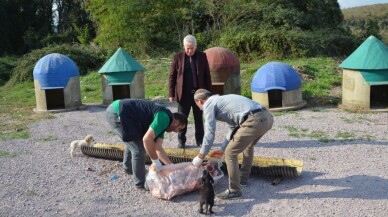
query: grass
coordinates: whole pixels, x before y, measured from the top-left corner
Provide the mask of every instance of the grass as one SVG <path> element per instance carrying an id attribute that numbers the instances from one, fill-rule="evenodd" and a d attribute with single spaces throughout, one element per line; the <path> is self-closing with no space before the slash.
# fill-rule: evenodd
<path id="1" fill-rule="evenodd" d="M 350 132 L 346 132 L 340 131 L 338 132 L 337 133 L 335 137 L 337 138 L 348 139 L 356 138 L 354 137 L 356 136 L 352 133 Z"/>
<path id="2" fill-rule="evenodd" d="M 168 98 L 168 80 L 170 68 L 170 59 L 162 58 L 158 58 L 160 59 L 155 59 L 143 60 L 139 62 L 146 68 L 145 75 L 145 79 L 144 83 L 145 89 L 145 98 L 150 99 L 157 97 Z"/>
<path id="3" fill-rule="evenodd" d="M 8 152 L 6 151 L 0 150 L 0 157 L 14 157 L 18 155 L 15 153 Z"/>
<path id="4" fill-rule="evenodd" d="M 359 140 L 369 141 L 373 139 L 373 137 L 369 135 L 361 136 L 356 136 L 353 132 L 338 131 L 334 137 L 335 138 L 330 138 L 325 132 L 319 131 L 314 131 L 308 132 L 309 130 L 305 128 L 299 128 L 292 126 L 287 125 L 282 127 L 287 130 L 289 132 L 289 136 L 291 137 L 298 138 L 306 138 L 315 139 L 321 142 L 325 143 L 332 142 L 336 140 L 346 141 Z"/>
<path id="5" fill-rule="evenodd" d="M 86 104 L 93 103 L 102 103 L 102 93 L 101 76 L 98 72 L 94 71 L 92 71 L 86 76 L 81 76 L 80 79 L 80 86 L 82 101 L 82 103 Z"/>
<path id="6" fill-rule="evenodd" d="M 54 136 L 46 136 L 48 137 L 41 138 L 36 141 L 40 142 L 55 141 L 58 139 Z"/>
<path id="7" fill-rule="evenodd" d="M 278 61 L 289 64 L 300 72 L 303 80 L 302 87 L 303 98 L 311 101 L 312 98 L 321 103 L 326 103 L 337 104 L 339 100 L 329 96 L 331 88 L 337 86 L 341 85 L 342 80 L 342 76 L 338 69 L 339 61 L 333 58 L 323 57 L 319 57 L 315 58 L 302 58 L 298 59 L 276 60 L 259 60 L 253 63 L 241 63 L 241 83 L 242 95 L 251 98 L 251 82 L 255 74 L 260 67 L 269 62 Z"/>
<path id="8" fill-rule="evenodd" d="M 288 131 L 292 133 L 297 132 L 298 132 L 298 128 L 297 128 L 293 126 L 284 126 L 284 128 L 288 130 Z"/>
<path id="9" fill-rule="evenodd" d="M 363 116 L 354 116 L 356 117 L 348 118 L 343 117 L 341 118 L 343 122 L 350 124 L 356 123 L 369 122 L 371 121 L 367 118 Z"/>
<path id="10" fill-rule="evenodd" d="M 28 190 L 26 193 L 26 195 L 30 197 L 34 196 L 38 196 L 39 194 L 36 192 L 32 190 Z"/>
<path id="11" fill-rule="evenodd" d="M 35 121 L 49 118 L 53 117 L 49 114 L 38 114 L 33 112 L 33 108 L 35 107 L 35 97 L 34 86 L 33 82 L 26 82 L 15 85 L 17 86 L 5 89 L 4 87 L 0 87 L 0 133 L 0 140 L 20 139 L 29 138 L 29 132 L 27 126 Z"/>
<path id="12" fill-rule="evenodd" d="M 282 111 L 278 112 L 275 112 L 271 114 L 275 117 L 278 117 L 286 115 L 297 114 L 297 112 L 295 111 Z"/>
<path id="13" fill-rule="evenodd" d="M 11 87 L 0 86 L 0 140 L 23 139 L 29 137 L 28 125 L 39 120 L 53 118 L 52 114 L 39 114 L 32 111 L 36 106 L 34 85 L 33 82 L 23 82 Z M 328 100 L 321 99 L 331 99 L 329 93 L 331 88 L 341 84 L 341 77 L 337 69 L 338 63 L 334 58 L 326 57 L 320 57 L 318 58 L 309 58 L 281 60 L 281 62 L 287 63 L 296 68 L 301 72 L 303 82 L 302 85 L 302 92 L 305 99 L 309 102 L 317 99 L 321 103 L 333 103 Z M 164 98 L 168 98 L 168 79 L 170 67 L 170 58 L 154 58 L 156 59 L 140 60 L 138 61 L 146 68 L 144 82 L 146 99 Z M 80 77 L 81 96 L 83 104 L 102 104 L 102 88 L 100 74 L 95 71 L 91 71 L 86 75 Z M 250 88 L 252 79 L 257 70 L 266 63 L 280 60 L 258 60 L 254 62 L 241 63 L 241 94 L 251 99 L 251 92 Z M 275 116 L 284 115 L 295 114 L 295 111 L 288 111 L 284 112 L 274 113 Z M 49 140 L 55 138 L 45 138 Z M 192 118 L 188 121 L 193 122 Z"/>
<path id="14" fill-rule="evenodd" d="M 318 140 L 318 141 L 326 143 L 332 141 L 326 133 L 320 131 L 316 131 L 308 132 L 308 129 L 304 128 L 299 128 L 292 126 L 284 126 L 285 129 L 289 132 L 289 136 L 291 137 L 300 138 L 309 138 Z"/>

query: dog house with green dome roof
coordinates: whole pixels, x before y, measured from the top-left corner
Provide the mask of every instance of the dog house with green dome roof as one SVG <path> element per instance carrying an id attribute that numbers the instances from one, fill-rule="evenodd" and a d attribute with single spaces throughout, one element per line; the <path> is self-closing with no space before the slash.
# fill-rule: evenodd
<path id="1" fill-rule="evenodd" d="M 265 107 L 271 111 L 275 112 L 278 111 L 295 110 L 304 107 L 307 103 L 302 99 L 301 84 L 301 79 L 296 71 L 289 65 L 284 63 L 278 62 L 269 62 L 258 69 L 253 78 L 251 83 L 252 99 Z"/>
<path id="2" fill-rule="evenodd" d="M 103 99 L 103 104 L 107 105 L 118 99 L 131 98 L 140 98 L 144 99 L 145 95 L 144 88 L 144 67 L 140 64 L 134 59 L 123 49 L 119 48 L 101 68 L 101 69 L 97 72 L 101 74 L 102 85 Z"/>
<path id="3" fill-rule="evenodd" d="M 388 111 L 388 47 L 374 36 L 370 36 L 348 57 L 338 66 L 343 69 L 342 92 L 342 103 L 340 107 L 351 110 Z"/>

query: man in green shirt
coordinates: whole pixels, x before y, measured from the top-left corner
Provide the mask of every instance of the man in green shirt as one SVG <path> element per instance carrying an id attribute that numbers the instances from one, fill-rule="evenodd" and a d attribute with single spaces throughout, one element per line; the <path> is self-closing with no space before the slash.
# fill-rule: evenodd
<path id="1" fill-rule="evenodd" d="M 153 162 L 151 167 L 157 171 L 162 167 L 161 161 L 166 165 L 173 164 L 162 147 L 164 136 L 164 132 L 179 132 L 187 126 L 187 117 L 182 113 L 173 113 L 166 108 L 151 101 L 139 99 L 124 99 L 115 101 L 106 109 L 106 114 L 107 120 L 110 125 L 121 138 L 125 145 L 125 149 L 123 163 L 123 167 L 126 173 L 133 174 L 133 179 L 137 188 L 145 189 L 145 177 L 146 173 L 145 164 L 145 154 L 147 153 Z"/>

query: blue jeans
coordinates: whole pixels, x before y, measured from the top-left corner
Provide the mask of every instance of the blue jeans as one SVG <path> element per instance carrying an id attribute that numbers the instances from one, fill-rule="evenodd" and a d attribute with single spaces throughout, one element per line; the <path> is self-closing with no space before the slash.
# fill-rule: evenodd
<path id="1" fill-rule="evenodd" d="M 124 140 L 125 148 L 123 159 L 123 168 L 128 172 L 133 174 L 133 179 L 136 187 L 144 187 L 145 181 L 146 170 L 145 166 L 146 154 L 142 139 L 126 142 Z M 109 106 L 106 111 L 106 117 L 108 122 L 111 127 L 115 132 L 122 139 L 123 132 L 123 128 L 120 120 L 117 114 L 116 114 L 111 106 Z"/>

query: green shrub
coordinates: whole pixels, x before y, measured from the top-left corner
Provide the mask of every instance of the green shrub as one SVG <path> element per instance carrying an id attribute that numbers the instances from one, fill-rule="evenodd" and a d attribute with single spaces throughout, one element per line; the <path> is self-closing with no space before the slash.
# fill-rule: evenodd
<path id="1" fill-rule="evenodd" d="M 76 64 L 79 70 L 80 75 L 84 75 L 88 73 L 88 71 L 97 69 L 103 65 L 105 61 L 105 55 L 102 51 L 97 48 L 92 46 L 88 46 L 77 44 L 63 44 L 59 45 L 52 45 L 45 48 L 35 50 L 28 54 L 27 54 L 20 58 L 17 65 L 13 70 L 10 80 L 5 84 L 12 86 L 19 82 L 28 81 L 33 81 L 33 70 L 36 64 L 40 59 L 46 55 L 53 53 L 59 53 L 67 56 L 73 60 Z"/>
<path id="2" fill-rule="evenodd" d="M 223 30 L 219 40 L 215 44 L 228 48 L 243 60 L 250 60 L 260 58 L 282 59 L 287 58 L 313 57 L 320 56 L 335 56 L 348 55 L 355 47 L 356 43 L 350 34 L 340 29 L 323 29 L 315 31 L 303 31 L 297 28 L 292 29 L 280 28 L 275 29 L 274 27 L 262 28 L 256 31 L 245 28 L 237 27 L 232 27 Z"/>
<path id="3" fill-rule="evenodd" d="M 12 70 L 16 65 L 17 60 L 16 57 L 8 56 L 6 57 L 0 58 L 0 86 L 4 85 L 9 79 L 10 79 Z"/>

